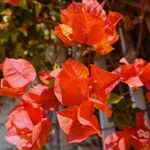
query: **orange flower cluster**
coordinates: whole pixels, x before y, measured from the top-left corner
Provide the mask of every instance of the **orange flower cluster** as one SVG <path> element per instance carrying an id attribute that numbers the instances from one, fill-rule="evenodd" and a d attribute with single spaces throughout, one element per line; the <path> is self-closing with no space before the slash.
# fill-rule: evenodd
<path id="1" fill-rule="evenodd" d="M 36 73 L 34 67 L 27 61 L 22 59 L 18 59 L 18 60 L 12 58 L 10 59 L 6 58 L 4 62 L 1 66 L 2 66 L 1 68 L 3 71 L 3 79 L 1 79 L 0 94 L 1 95 L 7 95 L 12 97 L 17 98 L 23 94 L 27 89 L 29 85 L 36 77 Z"/>
<path id="2" fill-rule="evenodd" d="M 54 70 L 50 73 L 46 71 L 41 72 L 39 76 L 41 80 L 41 83 L 31 87 L 33 88 L 28 89 L 30 84 L 34 81 L 36 77 L 36 73 L 32 65 L 28 61 L 21 59 L 17 59 L 7 58 L 2 65 L 1 63 L 1 68 L 3 72 L 3 77 L 1 80 L 1 84 L 0 91 L 1 95 L 14 97 L 20 99 L 19 103 L 10 113 L 7 119 L 6 126 L 7 131 L 6 140 L 13 144 L 15 144 L 19 150 L 28 149 L 39 149 L 43 144 L 47 142 L 48 134 L 51 130 L 51 122 L 47 119 L 46 114 L 47 110 L 53 111 L 61 104 L 68 107 L 65 109 L 57 112 L 58 121 L 62 129 L 67 135 L 69 143 L 80 142 L 82 141 L 91 135 L 96 134 L 101 135 L 99 122 L 94 114 L 95 108 L 101 109 L 108 117 L 111 115 L 111 111 L 108 106 L 106 100 L 107 96 L 112 90 L 119 82 L 120 80 L 118 75 L 109 72 L 95 65 L 91 65 L 90 73 L 87 67 L 80 62 L 69 59 L 65 62 L 61 69 Z M 7 84 L 4 87 L 4 80 Z"/>
<path id="3" fill-rule="evenodd" d="M 89 69 L 84 65 L 81 62 L 69 59 L 63 64 L 62 68 L 50 72 L 46 71 L 41 72 L 39 76 L 41 83 L 33 86 L 29 90 L 29 85 L 35 80 L 36 76 L 35 70 L 29 62 L 23 59 L 18 59 L 6 58 L 3 64 L 0 65 L 3 72 L 3 78 L 1 79 L 0 94 L 6 96 L 8 96 L 20 99 L 19 103 L 10 113 L 7 119 L 6 126 L 7 131 L 6 140 L 13 144 L 15 144 L 19 150 L 28 149 L 38 150 L 41 146 L 47 142 L 48 134 L 51 130 L 51 121 L 49 121 L 46 114 L 47 110 L 51 111 L 56 110 L 60 104 L 66 107 L 65 109 L 57 111 L 57 116 L 60 127 L 66 133 L 68 142 L 73 143 L 81 142 L 91 135 L 96 134 L 102 136 L 99 123 L 94 113 L 95 109 L 99 109 L 105 113 L 107 117 L 110 117 L 112 113 L 107 103 L 107 97 L 116 85 L 121 81 L 133 88 L 136 88 L 145 85 L 149 91 L 150 84 L 149 75 L 149 63 L 147 63 L 141 59 L 135 60 L 135 64 L 129 64 L 124 58 L 119 62 L 125 63 L 111 73 L 95 65 L 91 65 Z M 117 137 L 124 136 L 124 134 L 131 143 L 136 140 L 142 144 L 142 142 L 134 135 L 136 130 L 134 129 L 126 129 L 110 136 Z M 106 141 L 107 148 L 113 143 L 120 142 L 119 138 L 115 141 L 111 141 L 109 137 Z M 149 132 L 147 128 L 146 131 L 142 128 L 142 132 Z M 132 133 L 135 138 L 129 138 Z"/>
<path id="4" fill-rule="evenodd" d="M 45 144 L 45 142 L 48 142 L 48 135 L 51 130 L 51 124 L 48 120 L 42 109 L 37 105 L 33 103 L 27 103 L 23 101 L 13 109 L 9 115 L 7 119 L 6 126 L 7 131 L 6 140 L 13 144 L 15 144 L 18 149 L 21 150 L 25 150 L 23 149 L 30 150 L 36 150 L 40 149 L 43 144 Z"/>
<path id="5" fill-rule="evenodd" d="M 53 110 L 58 107 L 59 103 L 54 94 L 54 86 L 49 87 L 49 86 L 43 83 L 37 85 L 29 90 L 28 91 L 29 87 L 36 77 L 36 73 L 34 68 L 31 63 L 23 59 L 18 59 L 6 58 L 3 64 L 1 64 L 1 68 L 3 72 L 3 77 L 1 80 L 0 91 L 0 95 L 4 96 L 8 96 L 16 98 L 20 100 L 18 105 L 11 111 L 7 119 L 6 126 L 7 131 L 6 140 L 11 143 L 16 145 L 19 150 L 39 150 L 42 145 L 48 142 L 48 135 L 51 130 L 51 123 L 48 119 L 46 114 L 46 110 Z M 50 80 L 54 78 L 49 74 L 48 79 Z M 46 77 L 41 75 L 41 78 L 47 80 Z"/>
<path id="6" fill-rule="evenodd" d="M 73 3 L 68 6 L 66 10 L 65 8 L 61 13 L 61 17 L 62 23 L 55 27 L 55 33 L 67 46 L 71 46 L 75 43 L 84 44 L 90 47 L 92 49 L 90 50 L 95 50 L 98 54 L 103 55 L 107 54 L 108 53 L 113 50 L 112 44 L 113 44 L 117 41 L 119 37 L 116 31 L 116 26 L 122 17 L 122 15 L 116 12 L 109 12 L 108 16 L 103 9 L 103 4 L 99 4 L 96 0 L 89 0 L 87 1 L 83 0 L 83 2 L 81 3 Z"/>
<path id="7" fill-rule="evenodd" d="M 94 114 L 95 107 L 98 108 L 104 112 L 108 117 L 111 115 L 111 111 L 108 106 L 107 104 L 106 97 L 119 82 L 119 76 L 111 73 L 95 65 L 91 65 L 90 73 L 87 68 L 87 67 L 78 61 L 76 61 L 69 59 L 64 64 L 60 72 L 55 81 L 55 85 L 54 92 L 60 103 L 66 106 L 68 106 L 69 107 L 63 110 L 62 110 L 57 113 L 58 121 L 63 131 L 67 134 L 68 140 L 69 143 L 80 142 L 82 141 L 91 135 L 96 134 L 100 135 L 101 137 L 100 126 L 96 117 Z"/>
<path id="8" fill-rule="evenodd" d="M 141 150 L 149 150 L 150 148 L 150 130 L 144 123 L 144 114 L 142 113 L 137 113 L 136 116 L 136 127 L 134 128 L 125 128 L 121 131 L 116 132 L 110 135 L 106 138 L 105 143 L 106 150 L 126 150 L 130 149 L 131 145 L 134 149 Z"/>
<path id="9" fill-rule="evenodd" d="M 148 91 L 150 91 L 150 63 L 148 63 L 142 59 L 135 59 L 135 62 L 133 64 L 129 64 L 127 60 L 124 58 L 123 58 L 119 61 L 123 64 L 115 70 L 113 72 L 118 75 L 120 76 L 121 81 L 127 84 L 128 84 L 129 87 L 134 88 L 138 88 L 144 86 L 146 87 Z M 148 92 L 146 95 L 149 102 L 150 102 L 150 92 Z"/>

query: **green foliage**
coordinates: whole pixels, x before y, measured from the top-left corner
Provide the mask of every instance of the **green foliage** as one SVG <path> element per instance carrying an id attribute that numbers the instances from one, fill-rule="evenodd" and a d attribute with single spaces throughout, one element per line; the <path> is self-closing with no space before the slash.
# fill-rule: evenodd
<path id="1" fill-rule="evenodd" d="M 59 13 L 61 9 L 65 6 L 65 1 L 59 3 L 56 1 L 52 1 L 47 4 L 41 3 L 35 0 L 31 1 L 22 0 L 20 5 L 17 7 L 12 6 L 8 4 L 4 4 L 3 1 L 0 5 L 0 62 L 3 62 L 5 56 L 6 57 L 10 57 L 19 58 L 21 57 L 29 60 L 33 63 L 37 70 L 41 70 L 41 68 L 43 69 L 53 65 L 53 63 L 47 61 L 45 54 L 45 50 L 49 48 L 51 44 L 54 48 L 54 54 L 55 56 L 56 46 L 60 45 L 61 48 L 63 46 L 62 45 L 60 41 L 58 41 L 53 32 L 54 27 L 59 21 Z"/>
<path id="2" fill-rule="evenodd" d="M 111 117 L 109 119 L 110 123 L 112 120 L 116 125 L 116 126 L 120 128 L 127 127 L 134 127 L 135 125 L 135 116 L 136 112 L 142 111 L 138 108 L 132 108 L 132 106 L 133 102 L 129 99 L 122 99 L 119 103 L 111 105 L 113 106 L 113 113 Z"/>
<path id="3" fill-rule="evenodd" d="M 108 105 L 109 104 L 116 104 L 120 102 L 124 97 L 120 95 L 114 93 L 110 93 L 107 98 Z"/>

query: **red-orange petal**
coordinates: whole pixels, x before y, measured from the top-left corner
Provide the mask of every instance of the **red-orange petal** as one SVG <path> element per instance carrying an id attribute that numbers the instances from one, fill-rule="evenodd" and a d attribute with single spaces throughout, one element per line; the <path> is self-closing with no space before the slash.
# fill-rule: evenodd
<path id="1" fill-rule="evenodd" d="M 10 86 L 14 88 L 23 88 L 29 85 L 36 77 L 36 73 L 34 68 L 30 62 L 26 60 L 22 59 L 16 59 L 10 58 L 6 58 L 3 64 L 3 73 L 5 81 L 7 81 Z"/>
<path id="2" fill-rule="evenodd" d="M 74 40 L 75 41 L 82 44 L 92 45 L 97 43 L 101 41 L 103 39 L 104 35 L 104 23 L 102 19 L 97 17 L 95 17 L 87 13 L 79 13 L 81 14 L 76 14 L 74 17 L 73 23 L 72 27 L 73 31 L 72 37 Z"/>
<path id="3" fill-rule="evenodd" d="M 55 81 L 55 85 L 54 92 L 56 96 L 61 103 L 62 104 L 67 106 L 71 106 L 78 105 L 87 98 L 88 94 L 88 81 L 87 77 L 89 73 L 87 68 L 80 62 L 69 59 L 67 62 L 65 62 L 58 76 Z"/>
<path id="4" fill-rule="evenodd" d="M 82 125 L 89 126 L 93 127 L 97 133 L 98 134 L 101 136 L 100 130 L 100 126 L 98 121 L 96 117 L 93 113 L 94 113 L 94 107 L 93 103 L 88 100 L 85 100 L 85 101 L 81 103 L 78 110 L 78 114 L 77 117 L 79 121 Z"/>
<path id="5" fill-rule="evenodd" d="M 48 86 L 47 86 L 40 84 L 39 84 L 23 95 L 22 98 L 23 100 L 28 101 L 32 103 L 36 103 L 41 107 L 44 109 L 48 110 L 48 109 L 52 110 L 56 109 L 59 105 L 60 104 L 57 99 L 55 95 L 54 96 L 54 91 L 53 89 L 49 89 Z"/>
<path id="6" fill-rule="evenodd" d="M 95 65 L 91 65 L 91 75 L 93 82 L 93 95 L 95 96 L 103 102 L 106 102 L 106 98 L 107 96 L 120 81 L 120 80 L 119 76 L 101 68 Z"/>
<path id="7" fill-rule="evenodd" d="M 72 38 L 71 40 L 70 36 L 72 33 L 72 28 L 71 28 L 68 26 L 64 24 L 59 24 L 59 25 L 55 27 L 54 33 L 68 46 L 71 46 L 72 44 Z"/>
<path id="8" fill-rule="evenodd" d="M 74 106 L 75 107 L 71 107 L 61 111 L 57 112 L 57 116 L 59 124 L 61 128 L 66 134 L 70 134 L 71 129 L 73 125 L 77 119 L 76 120 L 77 116 L 78 107 Z"/>

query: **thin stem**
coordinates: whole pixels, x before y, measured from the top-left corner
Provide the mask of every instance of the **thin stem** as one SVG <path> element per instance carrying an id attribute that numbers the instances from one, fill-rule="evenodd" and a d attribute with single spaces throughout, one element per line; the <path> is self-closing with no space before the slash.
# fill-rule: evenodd
<path id="1" fill-rule="evenodd" d="M 143 11 L 141 17 L 141 21 L 139 29 L 138 42 L 136 48 L 136 56 L 138 56 L 140 52 L 142 42 L 143 34 L 144 21 L 145 15 L 145 11 Z"/>
<path id="2" fill-rule="evenodd" d="M 90 67 L 91 59 L 91 54 L 92 54 L 90 50 L 88 57 L 88 67 Z"/>
<path id="3" fill-rule="evenodd" d="M 80 60 L 81 59 L 83 54 L 86 49 L 86 47 L 84 46 L 80 48 L 82 49 L 80 50 L 81 52 L 78 59 L 76 60 Z"/>

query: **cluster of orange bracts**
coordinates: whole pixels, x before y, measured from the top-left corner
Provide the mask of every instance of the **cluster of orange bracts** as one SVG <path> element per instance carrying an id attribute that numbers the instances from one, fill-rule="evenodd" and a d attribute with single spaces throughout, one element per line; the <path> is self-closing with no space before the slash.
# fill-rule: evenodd
<path id="1" fill-rule="evenodd" d="M 65 62 L 62 67 L 51 72 L 44 71 L 39 74 L 40 83 L 29 88 L 29 87 L 36 77 L 35 71 L 32 65 L 28 61 L 21 59 L 17 59 L 7 58 L 1 66 L 3 73 L 3 77 L 1 80 L 0 95 L 13 97 L 20 100 L 19 104 L 10 112 L 6 124 L 7 133 L 6 138 L 9 142 L 14 144 L 21 150 L 24 148 L 29 149 L 39 149 L 48 139 L 48 135 L 51 130 L 51 122 L 47 118 L 47 110 L 51 111 L 56 110 L 61 105 L 65 106 L 64 110 L 57 111 L 57 116 L 60 127 L 66 133 L 68 142 L 73 143 L 81 142 L 88 137 L 94 134 L 101 135 L 100 125 L 94 113 L 95 109 L 99 109 L 105 113 L 107 117 L 111 116 L 111 111 L 107 103 L 107 96 L 120 81 L 126 83 L 130 86 L 136 88 L 145 85 L 148 89 L 150 80 L 148 74 L 150 65 L 141 59 L 132 64 L 128 64 L 126 60 L 122 58 L 121 62 L 125 63 L 111 73 L 95 65 L 91 65 L 90 70 L 80 62 L 70 59 Z"/>
<path id="2" fill-rule="evenodd" d="M 103 4 L 99 4 L 96 0 L 92 0 L 88 1 L 89 0 L 83 0 L 83 2 L 81 3 L 73 3 L 68 6 L 67 9 L 62 10 L 61 15 L 61 19 L 62 23 L 55 27 L 55 34 L 66 44 L 64 45 L 70 46 L 74 44 L 83 44 L 89 46 L 90 49 L 95 51 L 98 53 L 96 54 L 104 55 L 112 51 L 113 47 L 111 46 L 118 40 L 119 36 L 117 33 L 116 28 L 117 23 L 119 22 L 122 17 L 123 16 L 119 13 L 115 12 L 111 12 L 107 15 L 103 8 Z"/>

